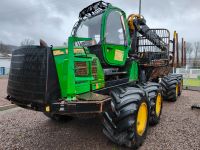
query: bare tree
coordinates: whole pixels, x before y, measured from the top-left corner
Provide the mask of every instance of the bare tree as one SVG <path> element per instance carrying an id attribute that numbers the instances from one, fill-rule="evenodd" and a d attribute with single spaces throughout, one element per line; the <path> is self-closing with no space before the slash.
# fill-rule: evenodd
<path id="1" fill-rule="evenodd" d="M 194 58 L 193 65 L 194 67 L 198 67 L 199 65 L 199 60 L 198 62 L 200 50 L 200 42 L 195 42 L 194 45 Z"/>
<path id="2" fill-rule="evenodd" d="M 188 42 L 186 44 L 186 53 L 188 57 L 187 60 L 188 58 L 188 63 L 191 64 L 191 55 L 193 51 L 193 47 L 192 43 Z"/>
<path id="3" fill-rule="evenodd" d="M 35 44 L 34 40 L 30 39 L 26 38 L 28 39 L 24 39 L 21 43 L 21 46 L 27 46 L 34 45 Z"/>
<path id="4" fill-rule="evenodd" d="M 0 42 L 0 53 L 4 55 L 5 56 L 7 56 L 10 52 L 11 54 L 11 51 L 7 45 L 3 44 L 3 42 Z"/>

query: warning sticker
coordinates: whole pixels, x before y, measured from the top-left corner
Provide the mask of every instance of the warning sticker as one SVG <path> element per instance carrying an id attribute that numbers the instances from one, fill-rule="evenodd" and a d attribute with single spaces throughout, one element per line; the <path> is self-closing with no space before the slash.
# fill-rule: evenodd
<path id="1" fill-rule="evenodd" d="M 74 49 L 74 53 L 77 54 L 85 53 L 84 52 L 84 50 L 82 49 Z M 68 54 L 68 49 L 66 49 L 66 54 Z"/>
<path id="2" fill-rule="evenodd" d="M 60 50 L 57 50 L 53 51 L 53 53 L 54 56 L 63 55 L 64 53 L 64 52 Z"/>
<path id="3" fill-rule="evenodd" d="M 114 59 L 118 61 L 123 61 L 124 56 L 124 52 L 120 50 L 115 50 L 115 54 Z"/>

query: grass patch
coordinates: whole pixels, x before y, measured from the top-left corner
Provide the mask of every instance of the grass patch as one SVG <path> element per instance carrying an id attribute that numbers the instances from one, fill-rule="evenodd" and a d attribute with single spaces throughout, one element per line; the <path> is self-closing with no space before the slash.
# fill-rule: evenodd
<path id="1" fill-rule="evenodd" d="M 196 79 L 184 79 L 184 85 L 187 86 L 199 86 L 200 88 L 200 80 Z"/>

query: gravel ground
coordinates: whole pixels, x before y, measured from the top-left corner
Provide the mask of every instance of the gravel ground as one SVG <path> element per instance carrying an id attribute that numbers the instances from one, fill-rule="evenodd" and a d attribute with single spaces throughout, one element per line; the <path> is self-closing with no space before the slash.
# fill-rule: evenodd
<path id="1" fill-rule="evenodd" d="M 4 99 L 7 95 L 6 93 L 7 87 L 7 83 L 8 81 L 6 77 L 2 77 L 1 79 L 0 77 L 0 106 L 9 105 L 10 103 L 10 102 Z"/>
<path id="2" fill-rule="evenodd" d="M 76 118 L 68 122 L 57 123 L 50 120 L 41 113 L 19 108 L 15 108 L 7 111 L 0 112 L 0 149 L 36 149 L 55 149 L 62 150 L 60 149 L 81 150 L 85 149 L 90 150 L 122 150 L 126 148 L 116 146 L 103 135 L 100 119 L 81 119 Z M 163 112 L 160 123 L 154 127 L 149 127 L 148 136 L 140 150 L 200 150 L 200 110 L 191 110 L 191 105 L 195 103 L 200 103 L 200 93 L 198 92 L 184 91 L 182 95 L 176 103 L 164 102 Z M 0 94 L 6 95 L 2 91 Z"/>

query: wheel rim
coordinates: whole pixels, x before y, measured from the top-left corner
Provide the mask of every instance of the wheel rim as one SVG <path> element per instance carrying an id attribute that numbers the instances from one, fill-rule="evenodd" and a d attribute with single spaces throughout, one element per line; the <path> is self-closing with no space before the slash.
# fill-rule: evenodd
<path id="1" fill-rule="evenodd" d="M 178 97 L 179 89 L 179 87 L 177 83 L 176 85 L 176 97 Z"/>
<path id="2" fill-rule="evenodd" d="M 162 97 L 160 93 L 158 93 L 158 95 L 156 99 L 156 113 L 157 117 L 159 117 L 161 112 L 162 104 Z"/>
<path id="3" fill-rule="evenodd" d="M 138 135 L 142 136 L 145 131 L 147 124 L 148 112 L 147 105 L 144 101 L 140 106 L 138 111 L 137 120 L 137 128 L 136 126 L 137 130 Z"/>

